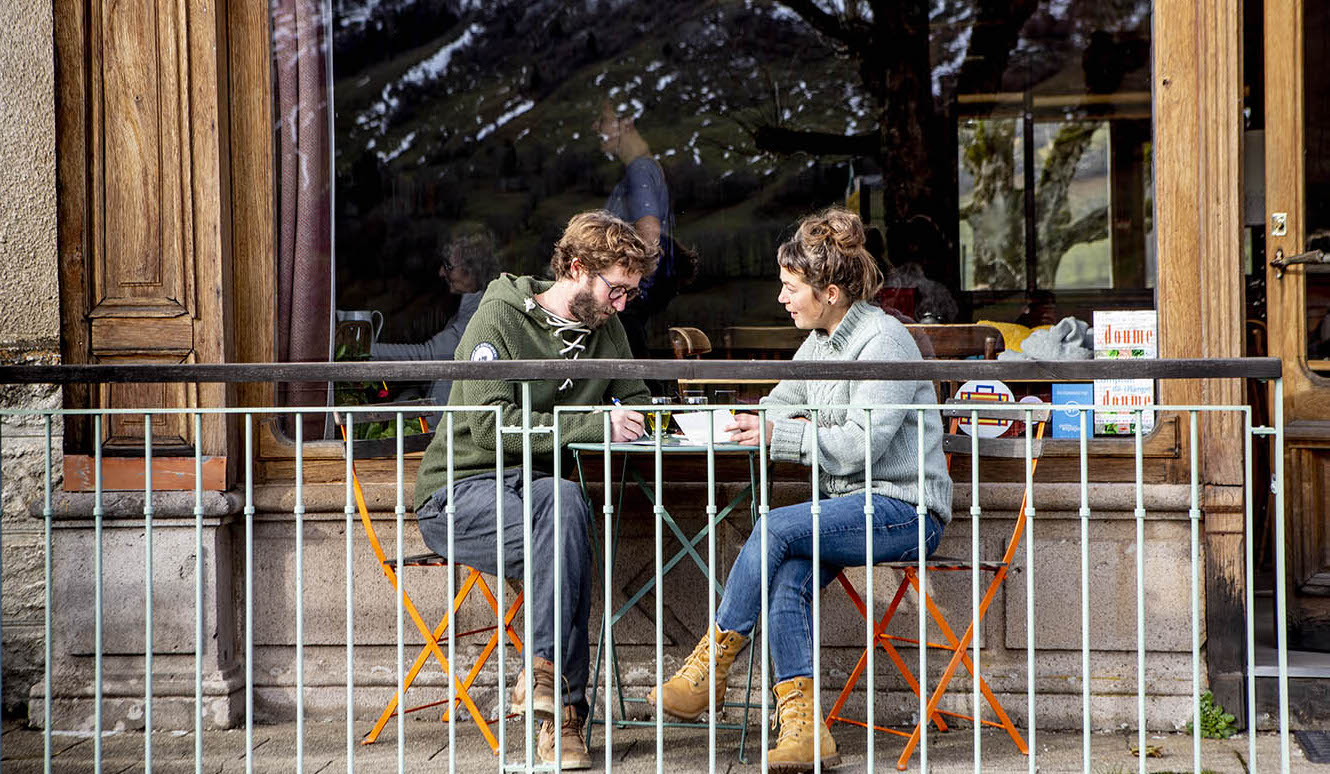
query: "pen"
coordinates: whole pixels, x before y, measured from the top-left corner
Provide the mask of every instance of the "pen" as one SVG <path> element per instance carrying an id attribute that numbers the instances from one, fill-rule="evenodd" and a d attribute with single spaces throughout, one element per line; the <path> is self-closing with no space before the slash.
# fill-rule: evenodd
<path id="1" fill-rule="evenodd" d="M 611 396 L 611 400 L 614 405 L 618 406 L 622 406 L 622 404 L 620 400 L 616 397 Z"/>

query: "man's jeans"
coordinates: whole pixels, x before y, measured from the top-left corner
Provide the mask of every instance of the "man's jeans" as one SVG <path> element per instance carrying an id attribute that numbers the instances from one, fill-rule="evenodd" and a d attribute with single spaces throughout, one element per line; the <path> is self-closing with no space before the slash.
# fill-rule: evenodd
<path id="1" fill-rule="evenodd" d="M 577 484 L 544 474 L 532 473 L 532 587 L 526 590 L 525 602 L 533 616 L 532 646 L 534 655 L 553 660 L 555 580 L 553 574 L 554 550 L 554 486 L 560 486 L 562 563 L 562 672 L 567 684 L 563 703 L 574 705 L 581 717 L 587 715 L 586 690 L 589 666 L 588 622 L 591 598 L 588 533 L 589 509 Z M 483 474 L 454 482 L 454 561 L 491 574 L 497 574 L 496 494 L 493 474 Z M 523 483 L 520 469 L 508 469 L 503 474 L 504 570 L 508 578 L 523 578 Z M 442 556 L 447 556 L 447 487 L 439 489 L 416 514 L 426 546 Z"/>
<path id="2" fill-rule="evenodd" d="M 772 510 L 768 513 L 769 635 L 776 682 L 813 675 L 812 650 L 812 526 L 811 501 Z M 863 565 L 865 556 L 864 499 L 863 494 L 820 500 L 820 589 L 833 581 L 842 567 Z M 761 520 L 739 553 L 726 582 L 724 595 L 717 612 L 717 624 L 722 630 L 751 635 L 760 615 L 761 593 Z M 872 495 L 874 511 L 873 549 L 875 562 L 916 559 L 918 546 L 916 506 L 882 495 Z M 926 549 L 929 555 L 935 550 L 942 536 L 942 524 L 930 513 L 925 522 Z"/>

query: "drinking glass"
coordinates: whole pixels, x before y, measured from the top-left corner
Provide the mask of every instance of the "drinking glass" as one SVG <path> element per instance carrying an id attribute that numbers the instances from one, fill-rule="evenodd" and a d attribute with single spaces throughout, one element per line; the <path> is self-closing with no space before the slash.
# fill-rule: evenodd
<path id="1" fill-rule="evenodd" d="M 699 391 L 697 392 L 685 393 L 683 401 L 685 405 L 692 406 L 706 406 L 709 402 L 706 395 Z"/>
<path id="2" fill-rule="evenodd" d="M 662 435 L 668 435 L 669 431 L 671 412 L 667 409 L 659 409 L 659 414 L 655 411 L 649 411 L 646 416 L 648 432 L 649 435 L 654 435 L 656 431 L 655 425 L 656 417 L 659 416 L 660 426 L 660 431 Z M 669 406 L 675 402 L 670 396 L 653 396 L 650 400 L 651 406 Z"/>

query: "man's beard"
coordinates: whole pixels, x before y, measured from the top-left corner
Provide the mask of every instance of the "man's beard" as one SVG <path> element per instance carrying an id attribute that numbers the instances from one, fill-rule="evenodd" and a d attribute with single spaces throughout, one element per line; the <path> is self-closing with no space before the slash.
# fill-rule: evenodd
<path id="1" fill-rule="evenodd" d="M 610 319 L 614 311 L 613 306 L 604 306 L 597 302 L 593 293 L 588 290 L 578 290 L 568 305 L 573 318 L 589 329 L 597 329 Z M 606 312 L 611 312 L 607 317 Z"/>

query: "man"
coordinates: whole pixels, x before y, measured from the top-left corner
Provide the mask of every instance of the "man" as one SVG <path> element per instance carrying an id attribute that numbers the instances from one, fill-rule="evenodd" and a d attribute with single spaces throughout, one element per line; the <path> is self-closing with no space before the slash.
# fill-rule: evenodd
<path id="1" fill-rule="evenodd" d="M 624 176 L 616 185 L 605 204 L 605 210 L 633 225 L 648 244 L 656 244 L 662 235 L 672 236 L 673 218 L 671 213 L 668 188 L 663 169 L 653 156 L 647 142 L 636 128 L 633 117 L 620 117 L 606 99 L 592 126 L 600 141 L 601 150 L 624 165 Z"/>
<path id="2" fill-rule="evenodd" d="M 630 225 L 601 210 L 574 216 L 556 245 L 551 262 L 554 282 L 503 274 L 489 286 L 455 353 L 458 360 L 630 358 L 629 346 L 617 315 L 636 294 L 641 278 L 655 269 L 657 252 Z M 531 490 L 533 582 L 525 601 L 533 615 L 533 712 L 542 719 L 538 750 L 543 763 L 553 763 L 556 710 L 563 720 L 562 765 L 564 769 L 587 768 L 591 762 L 583 738 L 589 659 L 588 625 L 591 597 L 587 530 L 590 511 L 576 483 L 551 476 L 554 449 L 552 433 L 531 435 L 534 465 Z M 499 437 L 492 412 L 456 414 L 453 437 L 455 526 L 454 561 L 496 574 L 495 452 Z M 551 426 L 554 406 L 646 402 L 650 394 L 640 379 L 567 380 L 532 383 L 532 425 Z M 416 513 L 426 545 L 443 556 L 447 550 L 447 438 L 441 432 L 433 439 L 421 463 L 416 488 Z M 521 436 L 512 434 L 504 441 L 502 482 L 505 573 L 512 578 L 522 578 L 523 477 Z M 463 380 L 453 386 L 450 405 L 502 405 L 504 426 L 522 425 L 521 385 L 497 380 Z M 562 672 L 565 683 L 560 702 L 556 697 L 553 662 L 554 541 L 562 546 Z M 572 412 L 560 417 L 561 443 L 603 440 L 603 416 Z M 612 442 L 637 439 L 643 432 L 643 416 L 635 411 L 615 410 L 610 415 Z M 512 691 L 513 710 L 525 709 L 525 682 L 520 676 Z M 562 511 L 559 535 L 554 534 L 554 489 L 558 486 Z"/>
<path id="3" fill-rule="evenodd" d="M 608 101 L 603 101 L 600 113 L 593 123 L 593 130 L 599 138 L 602 151 L 622 164 L 625 171 L 606 201 L 605 210 L 632 225 L 647 243 L 659 246 L 660 258 L 656 271 L 644 277 L 640 294 L 620 316 L 635 357 L 647 357 L 647 322 L 650 317 L 663 311 L 672 299 L 695 278 L 699 259 L 695 252 L 674 241 L 674 222 L 664 170 L 652 154 L 647 142 L 636 128 L 634 118 L 618 115 Z M 663 393 L 664 384 L 654 385 Z"/>

